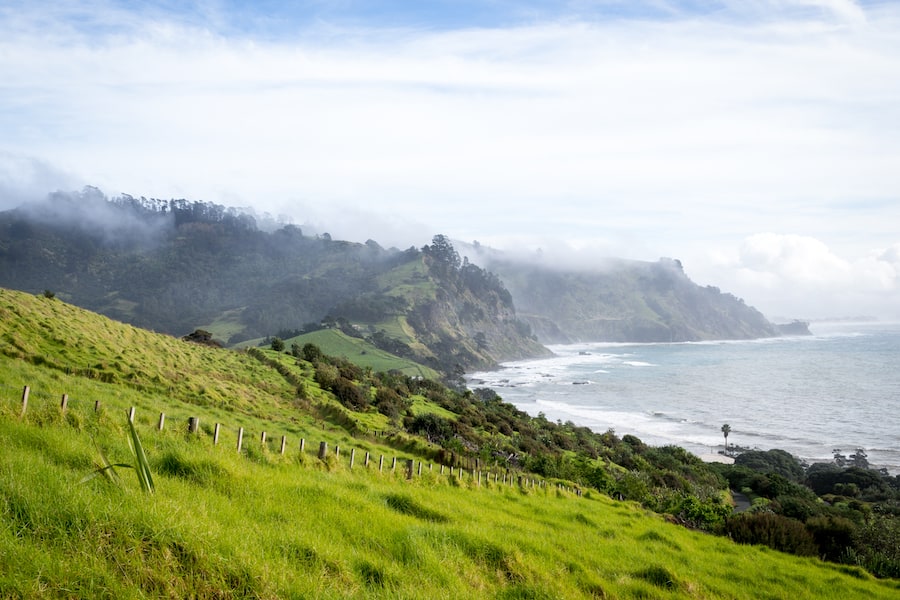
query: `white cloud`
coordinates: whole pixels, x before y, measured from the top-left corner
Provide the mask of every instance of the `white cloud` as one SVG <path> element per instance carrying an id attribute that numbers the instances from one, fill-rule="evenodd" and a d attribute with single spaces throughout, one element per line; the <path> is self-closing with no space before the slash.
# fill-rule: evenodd
<path id="1" fill-rule="evenodd" d="M 825 244 L 814 238 L 796 235 L 779 235 L 772 233 L 763 233 L 746 238 L 740 248 L 739 262 L 740 268 L 755 272 L 774 274 L 779 280 L 795 282 L 801 284 L 824 285 L 849 283 L 852 272 L 851 265 L 846 261 L 834 255 Z"/>
<path id="2" fill-rule="evenodd" d="M 731 255 L 726 252 L 709 253 L 705 261 L 701 258 L 695 265 L 700 279 L 718 281 L 717 285 L 754 300 L 755 305 L 769 315 L 779 317 L 826 318 L 866 315 L 882 318 L 900 318 L 900 243 L 853 258 L 839 256 L 820 240 L 807 236 L 792 234 L 761 233 L 747 237 Z"/>

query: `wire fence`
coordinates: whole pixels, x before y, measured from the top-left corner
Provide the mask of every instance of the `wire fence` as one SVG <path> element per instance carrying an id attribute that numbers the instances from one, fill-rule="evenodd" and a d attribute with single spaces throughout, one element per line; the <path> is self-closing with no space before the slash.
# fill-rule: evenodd
<path id="1" fill-rule="evenodd" d="M 370 451 L 353 447 L 347 448 L 335 443 L 331 449 L 327 441 L 320 441 L 309 449 L 306 438 L 300 436 L 298 445 L 295 439 L 293 452 L 297 451 L 303 458 L 313 454 L 319 461 L 341 465 L 345 464 L 349 469 L 360 468 L 395 473 L 401 468 L 407 480 L 422 476 L 424 472 L 445 476 L 477 486 L 488 484 L 544 489 L 553 486 L 559 490 L 582 496 L 582 489 L 559 482 L 552 484 L 546 480 L 508 469 L 484 468 L 476 458 L 474 466 L 467 466 L 417 461 L 412 458 L 380 455 L 376 458 Z M 183 430 L 187 435 L 211 437 L 214 448 L 225 443 L 225 432 L 234 432 L 233 444 L 237 453 L 246 455 L 252 452 L 252 438 L 258 438 L 258 447 L 284 455 L 288 453 L 289 439 L 287 435 L 271 436 L 265 429 L 254 435 L 242 426 L 228 426 L 218 421 L 211 426 L 201 427 L 201 419 L 197 416 L 189 416 L 186 423 L 181 419 Z M 7 385 L 0 385 L 7 397 L 15 390 L 19 392 L 19 404 L 14 411 L 20 420 L 25 419 L 29 412 L 55 410 L 64 416 L 72 410 L 99 414 L 105 409 L 100 400 L 86 401 L 71 399 L 68 394 L 54 394 L 32 390 L 31 386 L 16 387 Z M 163 411 L 151 419 L 155 431 L 162 432 L 168 427 L 176 427 Z M 136 406 L 130 406 L 127 412 L 128 421 L 134 422 L 137 411 Z"/>

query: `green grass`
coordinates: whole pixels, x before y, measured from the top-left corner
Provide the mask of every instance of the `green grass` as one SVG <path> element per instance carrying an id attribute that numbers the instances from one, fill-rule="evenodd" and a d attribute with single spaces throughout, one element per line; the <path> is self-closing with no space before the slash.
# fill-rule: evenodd
<path id="1" fill-rule="evenodd" d="M 580 497 L 553 487 L 520 488 L 427 469 L 407 482 L 402 466 L 411 455 L 382 444 L 380 438 L 360 437 L 311 416 L 282 377 L 261 362 L 239 352 L 207 349 L 169 338 L 141 333 L 54 301 L 0 290 L 0 509 L 0 598 L 415 598 L 800 599 L 897 598 L 900 582 L 875 580 L 861 570 L 783 554 L 687 530 L 642 509 L 595 493 Z M 98 446 L 113 464 L 131 460 L 126 408 L 136 406 L 135 424 L 153 477 L 155 494 L 143 494 L 136 477 L 123 476 L 119 487 L 100 477 L 78 483 L 96 468 Z M 92 354 L 119 365 L 107 367 L 114 377 L 90 377 L 75 367 Z M 173 379 L 151 384 L 125 375 L 137 371 L 151 375 L 167 371 Z M 27 411 L 20 418 L 22 385 L 32 386 Z M 187 417 L 200 417 L 200 433 L 187 434 Z M 329 453 L 325 462 L 316 457 L 319 441 L 328 441 Z M 236 452 L 237 427 L 245 427 L 243 453 Z M 58 403 L 63 392 L 69 394 L 69 409 L 62 414 Z M 212 426 L 223 422 L 219 444 L 213 444 Z M 167 414 L 164 431 L 156 430 L 160 412 Z M 280 454 L 280 436 L 288 436 L 288 451 Z M 129 336 L 141 345 L 133 348 L 122 343 Z M 356 449 L 355 467 L 349 468 L 350 450 Z M 68 347 L 73 339 L 93 349 Z M 209 401 L 197 403 L 200 385 Z M 385 470 L 378 471 L 378 457 L 385 456 Z M 399 460 L 396 472 L 388 469 L 394 456 Z M 362 466 L 366 450 L 372 458 L 368 467 Z M 260 432 L 267 431 L 267 445 L 260 444 Z"/>
<path id="2" fill-rule="evenodd" d="M 78 481 L 91 467 L 93 438 L 116 460 L 128 455 L 123 417 L 80 415 L 81 427 L 46 417 L 20 422 L 7 411 L 0 420 L 0 515 L 0 553 L 7 558 L 0 573 L 0 597 L 155 597 L 470 598 L 893 598 L 900 590 L 895 582 L 878 582 L 863 574 L 758 548 L 739 547 L 726 540 L 685 530 L 631 505 L 600 496 L 579 497 L 558 490 L 474 483 L 425 469 L 423 476 L 406 481 L 401 471 L 378 473 L 376 458 L 364 469 L 360 451 L 351 471 L 345 446 L 342 460 L 323 465 L 309 450 L 301 460 L 296 452 L 240 455 L 231 447 L 143 426 L 141 434 L 156 480 L 156 495 L 142 494 L 133 478 L 123 478 L 123 489 L 98 479 L 79 485 Z"/>
<path id="3" fill-rule="evenodd" d="M 415 416 L 431 413 L 440 416 L 449 420 L 456 420 L 458 415 L 442 407 L 429 402 L 421 396 L 412 396 L 413 404 L 412 402 L 411 410 Z"/>
<path id="4" fill-rule="evenodd" d="M 376 371 L 385 371 L 396 370 L 410 376 L 419 376 L 425 378 L 437 378 L 438 374 L 434 370 L 407 359 L 401 358 L 379 349 L 362 339 L 351 337 L 336 329 L 324 329 L 285 340 L 286 347 L 290 347 L 293 342 L 301 346 L 307 343 L 312 343 L 318 346 L 325 354 L 344 358 L 362 367 L 370 367 Z"/>
<path id="5" fill-rule="evenodd" d="M 326 354 L 330 356 L 342 357 L 362 367 L 369 367 L 376 371 L 385 371 L 396 370 L 406 375 L 436 379 L 440 376 L 436 371 L 417 362 L 394 355 L 380 349 L 363 339 L 351 337 L 336 329 L 323 329 L 284 340 L 287 350 L 294 344 L 303 345 L 307 343 L 312 343 L 316 345 Z M 263 339 L 246 340 L 234 346 L 237 350 L 250 347 L 257 347 L 262 343 Z"/>
<path id="6" fill-rule="evenodd" d="M 411 261 L 402 266 L 381 275 L 378 280 L 380 288 L 387 291 L 393 296 L 405 298 L 411 306 L 420 300 L 434 298 L 438 287 L 429 276 L 427 267 L 420 261 Z"/>

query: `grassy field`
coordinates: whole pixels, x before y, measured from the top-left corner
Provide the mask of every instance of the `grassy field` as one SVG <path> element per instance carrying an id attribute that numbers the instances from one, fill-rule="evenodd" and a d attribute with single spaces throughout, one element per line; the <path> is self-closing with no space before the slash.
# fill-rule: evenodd
<path id="1" fill-rule="evenodd" d="M 406 375 L 438 379 L 438 373 L 430 368 L 410 360 L 396 356 L 380 349 L 363 339 L 351 337 L 336 329 L 323 329 L 283 340 L 288 349 L 293 344 L 297 344 L 302 347 L 305 343 L 312 343 L 318 346 L 326 355 L 344 358 L 363 367 L 369 367 L 376 371 L 387 371 L 396 370 Z M 234 349 L 245 349 L 251 347 L 256 347 L 263 343 L 263 339 L 246 340 L 236 345 Z"/>
<path id="2" fill-rule="evenodd" d="M 210 349 L 136 330 L 49 299 L 0 291 L 0 598 L 549 598 L 796 599 L 898 598 L 900 581 L 878 581 L 859 569 L 799 558 L 687 530 L 633 505 L 595 493 L 576 494 L 566 489 L 504 483 L 423 465 L 409 481 L 404 468 L 407 459 L 421 460 L 376 436 L 356 435 L 312 415 L 279 373 L 246 353 Z M 156 482 L 154 494 L 142 493 L 132 469 L 118 467 L 119 485 L 99 476 L 84 482 L 106 455 L 112 463 L 130 463 L 126 411 L 130 406 Z M 325 395 L 309 380 L 309 402 L 326 402 Z M 188 434 L 187 418 L 200 417 L 200 432 Z M 329 443 L 325 461 L 316 457 L 320 441 Z M 22 388 L 31 386 L 27 407 L 22 416 Z M 237 451 L 237 427 L 245 428 L 242 451 Z M 223 423 L 218 444 L 213 442 L 213 425 Z M 61 394 L 68 394 L 68 410 L 60 410 Z M 167 414 L 164 430 L 157 429 L 160 412 Z M 282 434 L 289 442 L 283 455 L 279 447 Z"/>
<path id="3" fill-rule="evenodd" d="M 345 358 L 358 365 L 371 368 L 376 371 L 385 371 L 396 370 L 410 376 L 418 376 L 426 378 L 437 378 L 438 374 L 434 370 L 419 364 L 413 361 L 401 358 L 379 349 L 362 339 L 351 337 L 336 329 L 324 329 L 285 340 L 287 348 L 295 343 L 301 346 L 307 343 L 316 344 L 325 354 Z"/>

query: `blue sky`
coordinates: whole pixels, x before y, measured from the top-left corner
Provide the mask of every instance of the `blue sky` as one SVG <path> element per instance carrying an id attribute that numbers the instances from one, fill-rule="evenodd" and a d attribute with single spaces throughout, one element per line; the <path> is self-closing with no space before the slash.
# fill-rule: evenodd
<path id="1" fill-rule="evenodd" d="M 585 266 L 606 254 L 646 260 L 677 256 L 694 280 L 733 292 L 772 316 L 820 317 L 861 313 L 900 318 L 900 12 L 899 3 L 834 0 L 483 2 L 110 2 L 4 1 L 0 10 L 0 209 L 58 190 L 96 185 L 106 193 L 198 199 L 290 216 L 301 227 L 360 242 L 372 237 L 384 245 L 423 245 L 436 233 L 528 253 L 541 248 L 546 259 Z"/>

